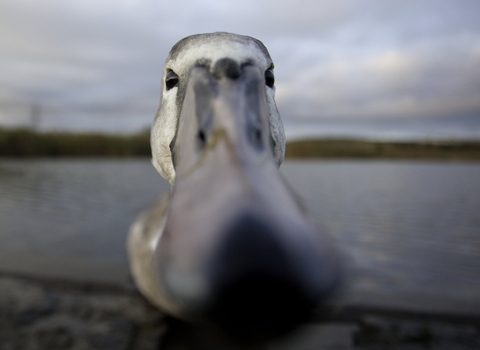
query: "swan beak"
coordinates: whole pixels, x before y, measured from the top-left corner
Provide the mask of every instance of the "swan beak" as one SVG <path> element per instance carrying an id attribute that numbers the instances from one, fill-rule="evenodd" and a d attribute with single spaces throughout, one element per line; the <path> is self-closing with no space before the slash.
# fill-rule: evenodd
<path id="1" fill-rule="evenodd" d="M 159 242 L 155 265 L 159 271 L 158 283 L 170 301 L 166 308 L 179 317 L 215 326 L 229 336 L 244 340 L 259 340 L 285 333 L 306 319 L 311 312 L 329 298 L 341 279 L 341 263 L 338 252 L 330 237 L 316 229 L 305 216 L 291 192 L 284 182 L 273 159 L 269 123 L 269 110 L 263 73 L 253 65 L 240 66 L 231 60 L 211 72 L 206 67 L 194 67 L 190 73 L 180 116 L 174 151 L 177 176 L 172 190 L 165 229 Z"/>

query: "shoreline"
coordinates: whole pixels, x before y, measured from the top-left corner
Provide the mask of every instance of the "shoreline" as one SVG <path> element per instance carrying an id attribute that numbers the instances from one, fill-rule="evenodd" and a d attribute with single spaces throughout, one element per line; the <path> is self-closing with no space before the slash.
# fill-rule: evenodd
<path id="1" fill-rule="evenodd" d="M 157 349 L 163 338 L 169 338 L 169 345 L 172 341 L 168 323 L 165 317 L 142 298 L 133 285 L 120 285 L 109 283 L 97 283 L 73 281 L 0 272 L 0 344 L 13 348 L 32 349 Z M 277 350 L 310 349 L 312 344 L 319 344 L 327 349 L 386 348 L 403 349 L 436 347 L 474 349 L 480 346 L 480 313 L 425 312 L 405 309 L 352 304 L 348 305 L 327 305 L 307 324 L 293 334 L 274 343 L 268 349 Z M 176 337 L 185 349 L 184 337 Z"/>
<path id="2" fill-rule="evenodd" d="M 286 158 L 314 158 L 321 159 L 325 158 L 386 159 L 428 159 L 469 160 L 480 161 L 480 140 L 474 139 L 417 139 L 395 140 L 376 138 L 348 137 L 325 137 L 307 137 L 287 139 L 286 152 Z M 17 158 L 35 158 L 94 157 L 102 158 L 109 157 L 120 158 L 151 157 L 150 142 L 150 135 L 148 131 L 134 134 L 118 134 L 55 132 L 40 132 L 29 129 L 8 129 L 0 128 L 0 157 Z"/>
<path id="3" fill-rule="evenodd" d="M 469 140 L 410 140 L 400 141 L 357 139 L 345 139 L 325 138 L 323 139 L 310 139 L 292 140 L 287 142 L 286 153 L 286 158 L 295 159 L 295 158 L 314 159 L 340 159 L 344 158 L 359 159 L 384 159 L 399 160 L 403 159 L 418 160 L 437 160 L 460 161 L 480 161 L 480 142 Z"/>

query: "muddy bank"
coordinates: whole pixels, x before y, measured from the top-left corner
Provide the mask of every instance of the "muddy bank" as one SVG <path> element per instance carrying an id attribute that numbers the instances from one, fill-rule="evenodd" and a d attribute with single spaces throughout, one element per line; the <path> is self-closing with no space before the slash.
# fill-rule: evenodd
<path id="1" fill-rule="evenodd" d="M 170 321 L 153 308 L 131 287 L 123 287 L 112 285 L 89 284 L 33 278 L 0 273 L 0 349 L 74 349 L 146 349 L 217 349 L 222 347 L 206 344 L 203 335 L 185 325 Z M 319 317 L 290 336 L 268 346 L 272 350 L 350 349 L 480 349 L 480 316 L 471 315 L 439 314 L 412 312 L 401 310 L 378 309 L 356 306 L 331 307 L 326 318 Z"/>
<path id="2" fill-rule="evenodd" d="M 155 349 L 157 339 L 162 330 L 160 314 L 146 303 L 136 292 L 111 285 L 97 285 L 36 279 L 2 274 L 0 278 L 0 349 L 143 349 Z"/>

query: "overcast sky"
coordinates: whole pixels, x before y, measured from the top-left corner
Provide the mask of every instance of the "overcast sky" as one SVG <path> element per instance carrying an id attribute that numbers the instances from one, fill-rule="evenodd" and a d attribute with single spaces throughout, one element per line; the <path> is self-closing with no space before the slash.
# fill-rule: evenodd
<path id="1" fill-rule="evenodd" d="M 150 125 L 159 100 L 162 65 L 171 46 L 182 37 L 199 32 L 227 31 L 254 36 L 265 43 L 276 65 L 277 102 L 281 113 L 287 123 L 298 120 L 330 120 L 447 119 L 454 121 L 461 118 L 480 119 L 480 0 L 429 1 L 341 0 L 330 1 L 282 0 L 269 1 L 253 0 L 229 1 L 195 0 L 156 1 L 150 0 L 0 0 L 0 125 L 39 123 L 41 128 L 80 129 L 95 129 L 115 131 L 135 131 Z"/>

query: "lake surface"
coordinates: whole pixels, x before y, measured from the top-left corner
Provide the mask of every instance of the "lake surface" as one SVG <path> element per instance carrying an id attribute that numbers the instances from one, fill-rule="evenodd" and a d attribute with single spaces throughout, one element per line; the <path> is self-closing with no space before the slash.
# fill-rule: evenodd
<path id="1" fill-rule="evenodd" d="M 417 162 L 403 161 L 330 161 L 286 161 L 282 167 L 284 176 L 302 198 L 311 215 L 322 229 L 334 236 L 347 258 L 350 276 L 344 297 L 348 301 L 366 304 L 413 307 L 425 309 L 464 311 L 480 310 L 480 163 Z M 126 283 L 129 277 L 124 245 L 129 226 L 140 212 L 149 207 L 159 194 L 170 188 L 155 171 L 147 159 L 111 160 L 76 159 L 72 160 L 20 160 L 0 159 L 0 270 L 64 278 Z"/>

